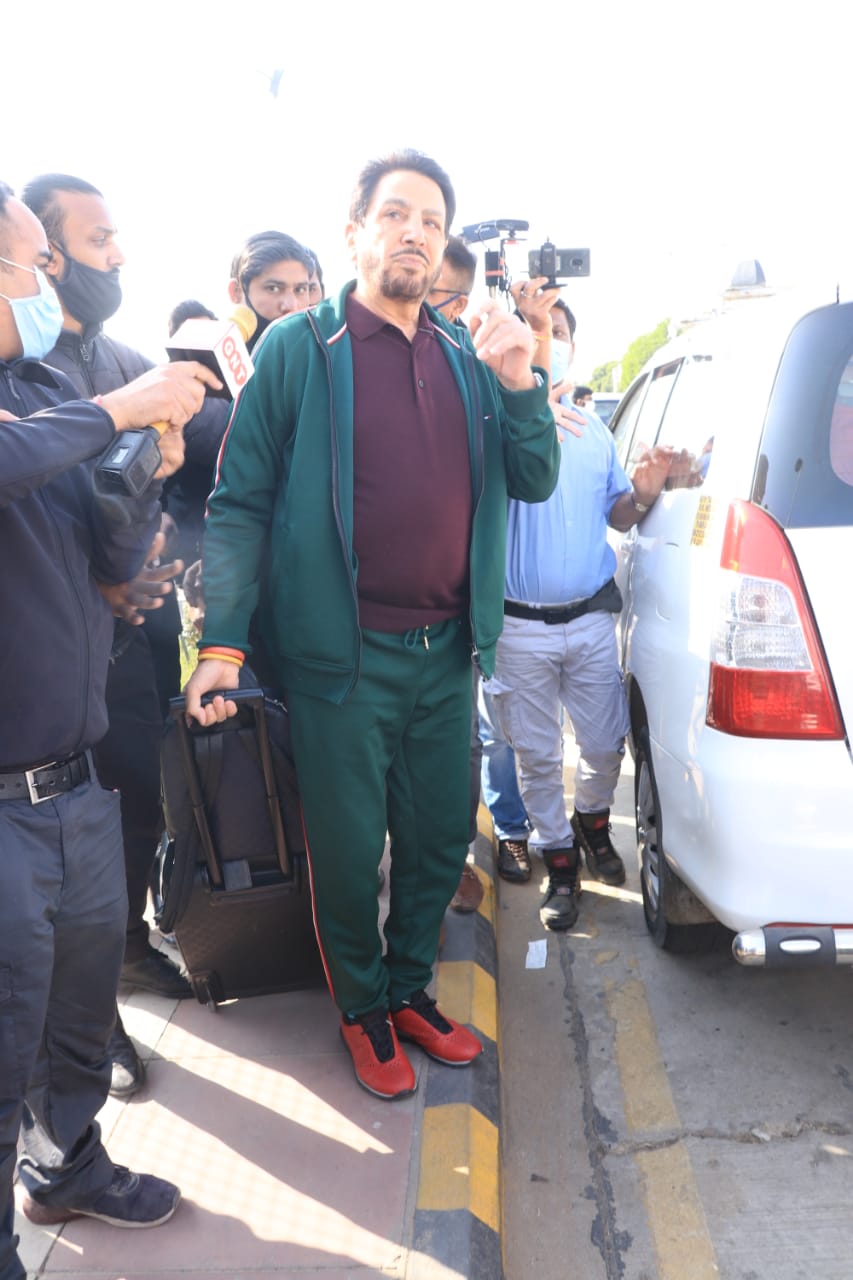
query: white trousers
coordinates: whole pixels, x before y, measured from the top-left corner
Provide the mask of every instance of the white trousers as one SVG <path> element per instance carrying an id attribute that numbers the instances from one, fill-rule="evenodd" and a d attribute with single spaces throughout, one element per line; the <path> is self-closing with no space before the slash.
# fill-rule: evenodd
<path id="1" fill-rule="evenodd" d="M 580 755 L 575 775 L 574 808 L 585 813 L 610 809 L 624 754 L 624 742 L 630 723 L 618 660 L 614 615 L 600 611 L 588 614 L 566 624 L 549 625 L 539 621 L 506 617 L 503 633 L 498 641 L 495 672 L 488 685 L 503 732 L 515 751 L 524 805 L 535 828 L 534 843 L 544 850 L 569 847 L 574 841 L 564 794 L 561 705 L 569 716 Z"/>

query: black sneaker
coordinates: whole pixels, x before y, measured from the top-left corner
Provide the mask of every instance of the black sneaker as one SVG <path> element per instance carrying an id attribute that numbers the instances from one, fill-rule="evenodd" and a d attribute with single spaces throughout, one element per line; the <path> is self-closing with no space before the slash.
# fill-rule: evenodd
<path id="1" fill-rule="evenodd" d="M 549 877 L 539 911 L 540 919 L 543 925 L 550 930 L 558 931 L 570 929 L 577 920 L 579 912 L 579 900 L 581 893 L 579 855 L 578 850 L 573 846 L 567 849 L 545 851 L 543 856 L 549 872 Z"/>
<path id="2" fill-rule="evenodd" d="M 193 996 L 192 987 L 177 965 L 161 951 L 149 948 L 147 953 L 141 960 L 125 961 L 122 966 L 120 980 L 122 984 L 175 999 L 187 999 Z"/>
<path id="3" fill-rule="evenodd" d="M 120 1016 L 117 1011 L 115 1027 L 107 1049 L 112 1068 L 110 1093 L 114 1098 L 126 1099 L 137 1093 L 144 1083 L 146 1074 L 144 1064 L 124 1027 Z"/>
<path id="4" fill-rule="evenodd" d="M 575 835 L 584 852 L 587 869 L 593 877 L 608 885 L 617 886 L 625 883 L 626 875 L 624 863 L 613 845 L 610 837 L 609 810 L 581 815 L 576 809 L 572 814 L 571 823 Z"/>
<path id="5" fill-rule="evenodd" d="M 173 1215 L 180 1199 L 180 1190 L 176 1185 L 155 1176 L 135 1173 L 122 1166 L 114 1166 L 112 1180 L 109 1186 L 87 1206 L 63 1207 L 44 1204 L 28 1195 L 23 1199 L 23 1213 L 32 1222 L 40 1226 L 48 1226 L 66 1222 L 79 1217 L 92 1217 L 118 1227 L 143 1228 L 161 1225 Z"/>

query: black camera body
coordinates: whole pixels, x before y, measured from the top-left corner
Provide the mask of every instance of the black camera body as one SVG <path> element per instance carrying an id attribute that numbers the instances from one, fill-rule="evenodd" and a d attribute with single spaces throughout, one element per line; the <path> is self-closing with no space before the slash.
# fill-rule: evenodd
<path id="1" fill-rule="evenodd" d="M 96 487 L 100 493 L 137 498 L 144 493 L 161 464 L 162 458 L 158 445 L 159 433 L 152 426 L 141 429 L 119 432 L 99 459 L 96 470 Z"/>
<path id="2" fill-rule="evenodd" d="M 528 257 L 528 270 L 531 278 L 544 276 L 548 278 L 548 287 L 557 287 L 557 281 L 590 276 L 590 249 L 566 249 L 558 248 L 548 240 L 537 250 L 530 250 Z"/>

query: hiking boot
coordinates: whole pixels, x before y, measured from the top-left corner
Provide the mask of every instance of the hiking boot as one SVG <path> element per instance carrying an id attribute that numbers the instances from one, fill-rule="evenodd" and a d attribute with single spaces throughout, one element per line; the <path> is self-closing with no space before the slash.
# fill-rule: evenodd
<path id="1" fill-rule="evenodd" d="M 577 840 L 584 850 L 586 865 L 589 872 L 593 877 L 608 885 L 617 886 L 623 884 L 626 878 L 624 863 L 612 843 L 610 836 L 611 827 L 609 823 L 610 809 L 603 811 L 579 814 L 576 809 L 572 814 L 571 825 Z"/>
<path id="2" fill-rule="evenodd" d="M 139 1091 L 145 1080 L 145 1066 L 124 1026 L 117 1010 L 115 1026 L 107 1048 L 107 1055 L 111 1062 L 111 1082 L 109 1093 L 114 1097 L 122 1099 L 129 1098 Z"/>
<path id="3" fill-rule="evenodd" d="M 578 919 L 580 890 L 580 853 L 574 845 L 569 848 L 545 851 L 544 858 L 549 874 L 539 912 L 541 923 L 550 930 L 558 931 L 570 929 Z"/>
<path id="4" fill-rule="evenodd" d="M 118 1227 L 135 1228 L 155 1227 L 165 1222 L 174 1214 L 180 1199 L 180 1190 L 176 1185 L 155 1176 L 135 1173 L 122 1166 L 114 1166 L 112 1180 L 109 1186 L 87 1206 L 62 1207 L 44 1204 L 28 1194 L 23 1201 L 23 1213 L 32 1222 L 40 1226 L 56 1225 L 81 1217 L 92 1217 Z"/>
<path id="5" fill-rule="evenodd" d="M 484 1051 L 480 1040 L 459 1023 L 441 1014 L 434 1001 L 422 989 L 413 993 L 391 1016 L 400 1039 L 414 1042 L 436 1061 L 446 1065 L 457 1067 L 467 1066 Z"/>
<path id="6" fill-rule="evenodd" d="M 400 1046 L 388 1009 L 380 1009 L 357 1017 L 343 1016 L 340 1031 L 352 1058 L 357 1080 L 368 1091 L 380 1098 L 391 1100 L 411 1095 L 416 1089 L 415 1073 L 405 1053 Z"/>
<path id="7" fill-rule="evenodd" d="M 499 876 L 508 882 L 521 883 L 528 881 L 532 871 L 527 840 L 514 840 L 504 839 L 498 841 L 497 856 L 497 864 Z"/>

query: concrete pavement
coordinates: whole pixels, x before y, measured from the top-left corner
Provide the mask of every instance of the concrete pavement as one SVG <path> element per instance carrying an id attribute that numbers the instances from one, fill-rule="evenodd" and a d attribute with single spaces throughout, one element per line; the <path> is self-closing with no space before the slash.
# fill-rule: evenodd
<path id="1" fill-rule="evenodd" d="M 480 835 L 471 853 L 487 892 L 476 916 L 448 912 L 435 982 L 441 1008 L 482 1035 L 486 1052 L 470 1069 L 454 1070 L 433 1063 L 411 1045 L 419 1086 L 416 1095 L 389 1105 L 358 1087 L 338 1030 L 339 1017 L 324 989 L 231 1001 L 215 1013 L 193 1000 L 176 1002 L 138 992 L 120 992 L 122 1018 L 148 1066 L 146 1088 L 127 1103 L 110 1099 L 99 1116 L 112 1160 L 174 1180 L 182 1187 L 182 1201 L 173 1219 L 158 1229 L 127 1231 L 81 1218 L 54 1230 L 34 1227 L 17 1213 L 21 1255 L 31 1277 L 74 1277 L 89 1280 L 256 1280 L 295 1275 L 350 1280 L 379 1276 L 413 1280 L 497 1280 L 501 1273 L 498 1175 L 498 1059 L 491 845 Z"/>

